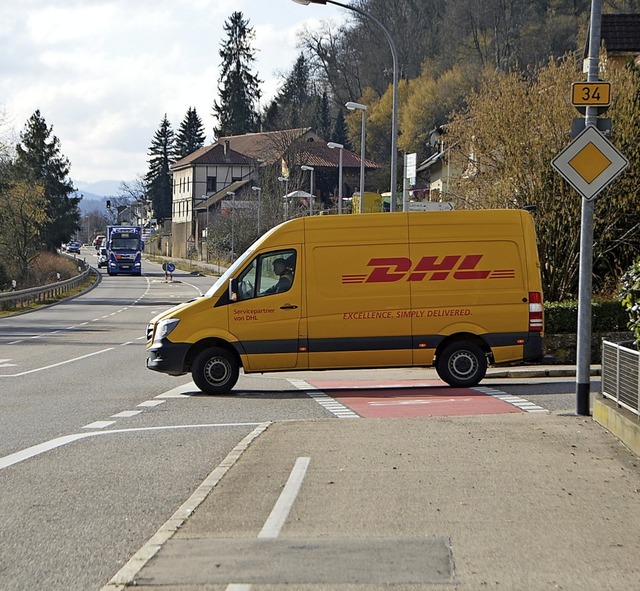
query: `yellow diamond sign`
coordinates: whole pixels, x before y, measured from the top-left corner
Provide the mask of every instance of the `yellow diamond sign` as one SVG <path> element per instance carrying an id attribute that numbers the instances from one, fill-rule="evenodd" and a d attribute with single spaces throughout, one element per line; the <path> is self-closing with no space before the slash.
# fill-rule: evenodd
<path id="1" fill-rule="evenodd" d="M 613 163 L 592 143 L 588 143 L 583 149 L 576 154 L 568 163 L 587 183 L 591 183 Z"/>
<path id="2" fill-rule="evenodd" d="M 552 162 L 552 166 L 586 199 L 592 199 L 607 186 L 629 165 L 628 161 L 594 126 L 587 126 Z"/>

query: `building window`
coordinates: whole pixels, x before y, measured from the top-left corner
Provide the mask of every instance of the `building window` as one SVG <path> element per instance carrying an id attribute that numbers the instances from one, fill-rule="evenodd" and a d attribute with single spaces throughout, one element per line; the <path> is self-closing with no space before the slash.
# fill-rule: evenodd
<path id="1" fill-rule="evenodd" d="M 213 176 L 208 176 L 207 179 L 207 192 L 217 192 L 217 177 Z"/>

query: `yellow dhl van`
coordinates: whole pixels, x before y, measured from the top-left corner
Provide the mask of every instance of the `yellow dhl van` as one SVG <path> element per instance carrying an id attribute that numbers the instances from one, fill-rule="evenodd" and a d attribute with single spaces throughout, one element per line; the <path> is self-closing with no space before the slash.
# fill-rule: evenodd
<path id="1" fill-rule="evenodd" d="M 476 211 L 422 212 L 303 217 L 282 223 L 261 237 L 220 277 L 204 296 L 177 306 L 153 318 L 147 329 L 147 368 L 172 375 L 191 373 L 196 385 L 207 394 L 228 393 L 236 383 L 241 367 L 245 373 L 293 370 L 434 366 L 442 380 L 454 387 L 474 386 L 484 378 L 488 364 L 539 360 L 542 356 L 543 306 L 539 262 L 531 214 L 523 210 L 482 210 Z"/>

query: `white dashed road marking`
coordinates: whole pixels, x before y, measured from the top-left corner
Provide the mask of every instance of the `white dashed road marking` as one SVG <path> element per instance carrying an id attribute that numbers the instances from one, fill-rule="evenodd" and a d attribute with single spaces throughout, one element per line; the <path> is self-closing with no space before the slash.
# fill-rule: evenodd
<path id="1" fill-rule="evenodd" d="M 114 424 L 116 421 L 96 421 L 94 422 L 89 424 L 82 427 L 84 429 L 103 429 L 109 426 Z"/>
<path id="2" fill-rule="evenodd" d="M 338 418 L 347 419 L 357 419 L 362 417 L 350 409 L 318 389 L 303 380 L 289 379 L 287 381 L 296 388 L 306 391 L 307 395 L 314 400 L 321 406 L 333 414 Z"/>
<path id="3" fill-rule="evenodd" d="M 136 406 L 140 407 L 155 407 L 160 405 L 164 403 L 166 401 L 164 400 L 149 400 L 151 401 L 146 401 L 141 403 Z"/>
<path id="4" fill-rule="evenodd" d="M 142 413 L 144 411 L 140 410 L 134 410 L 132 411 L 123 411 L 119 413 L 112 415 L 111 414 L 111 418 L 129 418 L 137 415 Z"/>
<path id="5" fill-rule="evenodd" d="M 539 413 L 548 413 L 548 410 L 525 399 L 505 393 L 505 392 L 488 387 L 476 387 L 472 389 L 508 403 L 526 412 Z"/>

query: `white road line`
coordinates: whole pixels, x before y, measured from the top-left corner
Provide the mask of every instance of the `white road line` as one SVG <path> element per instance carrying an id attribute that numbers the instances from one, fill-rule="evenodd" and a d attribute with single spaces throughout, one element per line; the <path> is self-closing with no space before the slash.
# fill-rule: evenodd
<path id="1" fill-rule="evenodd" d="M 343 404 L 303 380 L 295 379 L 286 380 L 292 385 L 301 390 L 305 390 L 307 395 L 328 411 L 338 418 L 347 419 L 357 419 L 361 417 Z"/>
<path id="2" fill-rule="evenodd" d="M 141 407 L 155 407 L 160 405 L 164 403 L 166 401 L 164 400 L 151 400 L 140 403 L 136 406 Z"/>
<path id="3" fill-rule="evenodd" d="M 140 410 L 134 410 L 130 411 L 123 411 L 113 415 L 111 415 L 111 418 L 129 418 L 137 415 L 142 413 L 144 411 Z"/>
<path id="4" fill-rule="evenodd" d="M 139 432 L 181 429 L 208 428 L 237 427 L 257 426 L 264 423 L 249 422 L 251 423 L 230 423 L 178 425 L 154 427 L 122 429 L 116 429 L 105 431 L 94 431 L 64 436 L 56 438 L 44 443 L 39 444 L 0 458 L 0 470 L 21 462 L 25 460 L 42 454 L 65 445 L 87 437 L 118 434 L 125 434 Z"/>
<path id="5" fill-rule="evenodd" d="M 258 538 L 277 538 L 288 516 L 298 494 L 303 481 L 310 461 L 310 457 L 298 457 L 287 482 L 262 529 L 258 534 Z"/>
<path id="6" fill-rule="evenodd" d="M 257 537 L 264 539 L 274 539 L 278 537 L 298 494 L 307 470 L 310 461 L 310 457 L 298 457 L 286 484 L 264 525 Z M 240 583 L 232 583 L 227 585 L 226 591 L 250 591 L 252 584 Z"/>
<path id="7" fill-rule="evenodd" d="M 95 433 L 83 433 L 60 437 L 41 444 L 39 444 L 0 458 L 0 470 L 28 459 L 47 452 L 51 450 L 84 438 L 92 436 Z"/>
<path id="8" fill-rule="evenodd" d="M 190 382 L 186 384 L 181 386 L 179 386 L 155 397 L 158 399 L 171 398 L 189 398 L 197 388 L 194 382 Z"/>
<path id="9" fill-rule="evenodd" d="M 113 346 L 109 348 L 98 351 L 82 356 L 63 361 L 58 363 L 14 374 L 4 374 L 0 375 L 0 378 L 17 377 L 30 374 L 49 369 L 70 363 L 91 357 L 100 354 L 113 350 Z"/>
<path id="10" fill-rule="evenodd" d="M 185 522 L 205 499 L 226 473 L 238 460 L 242 454 L 257 437 L 269 427 L 269 422 L 255 424 L 256 428 L 239 443 L 209 475 L 189 498 L 174 514 L 120 570 L 100 591 L 123 591 L 140 571 Z"/>
<path id="11" fill-rule="evenodd" d="M 102 429 L 112 425 L 117 421 L 96 421 L 94 422 L 89 424 L 82 427 L 82 429 Z"/>
<path id="12" fill-rule="evenodd" d="M 512 405 L 526 412 L 533 412 L 542 413 L 549 412 L 548 410 L 527 400 L 490 387 L 476 387 L 472 389 L 495 398 Z"/>

